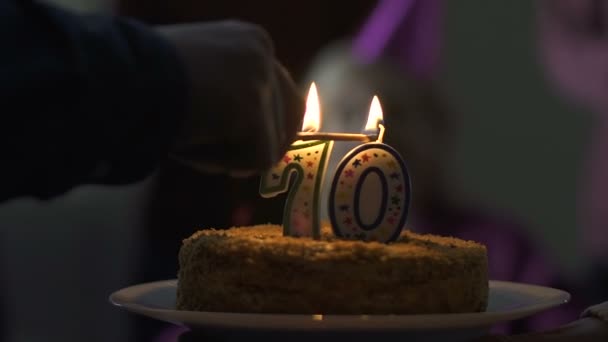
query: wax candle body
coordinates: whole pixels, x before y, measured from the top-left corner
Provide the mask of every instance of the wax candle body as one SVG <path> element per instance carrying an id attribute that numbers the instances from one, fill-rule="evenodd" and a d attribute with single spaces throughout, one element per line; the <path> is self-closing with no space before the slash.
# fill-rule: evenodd
<path id="1" fill-rule="evenodd" d="M 348 153 L 338 165 L 332 184 L 329 196 L 329 215 L 333 230 L 337 236 L 368 241 L 390 242 L 397 238 L 405 224 L 408 213 L 411 194 L 410 178 L 405 163 L 401 157 L 394 149 L 387 145 L 375 142 L 362 145 L 355 148 Z"/>
<path id="2" fill-rule="evenodd" d="M 333 146 L 333 141 L 297 141 L 289 149 L 281 161 L 261 177 L 260 194 L 264 197 L 272 197 L 289 190 L 284 209 L 283 220 L 284 235 L 293 236 L 308 236 L 316 239 L 320 238 L 320 220 L 319 207 L 321 187 L 327 166 L 327 160 Z"/>

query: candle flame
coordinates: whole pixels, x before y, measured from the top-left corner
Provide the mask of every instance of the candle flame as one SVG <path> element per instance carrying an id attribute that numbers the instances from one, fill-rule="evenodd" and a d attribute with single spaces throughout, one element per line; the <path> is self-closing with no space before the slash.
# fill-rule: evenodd
<path id="1" fill-rule="evenodd" d="M 375 131 L 379 130 L 379 125 L 383 123 L 383 114 L 379 99 L 375 94 L 371 103 L 370 110 L 368 115 L 368 119 L 366 125 L 364 129 L 366 131 Z"/>
<path id="2" fill-rule="evenodd" d="M 306 110 L 303 121 L 302 132 L 317 132 L 319 129 L 321 120 L 321 116 L 320 105 L 316 86 L 314 82 L 312 82 L 310 87 L 307 99 L 306 106 Z"/>

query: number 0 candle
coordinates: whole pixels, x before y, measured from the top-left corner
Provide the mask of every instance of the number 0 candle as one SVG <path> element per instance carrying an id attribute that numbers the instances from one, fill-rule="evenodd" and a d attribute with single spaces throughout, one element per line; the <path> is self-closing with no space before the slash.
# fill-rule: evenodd
<path id="1" fill-rule="evenodd" d="M 320 238 L 320 229 L 319 206 L 321 187 L 328 160 L 334 141 L 318 140 L 307 141 L 299 140 L 292 144 L 280 162 L 262 176 L 260 187 L 260 194 L 264 197 L 272 197 L 289 190 L 284 208 L 283 221 L 283 229 L 284 235 L 293 236 L 308 236 L 316 239 Z M 321 114 L 318 96 L 314 82 L 310 89 L 307 100 L 302 132 L 318 132 L 321 120 Z"/>
<path id="2" fill-rule="evenodd" d="M 350 151 L 339 164 L 333 179 L 329 197 L 329 214 L 334 232 L 337 236 L 368 241 L 390 242 L 395 240 L 400 234 L 405 224 L 407 218 L 411 193 L 410 178 L 405 163 L 397 151 L 382 142 L 384 131 L 384 125 L 382 119 L 382 111 L 378 98 L 373 98 L 365 131 L 378 130 L 377 140 L 357 147 Z"/>

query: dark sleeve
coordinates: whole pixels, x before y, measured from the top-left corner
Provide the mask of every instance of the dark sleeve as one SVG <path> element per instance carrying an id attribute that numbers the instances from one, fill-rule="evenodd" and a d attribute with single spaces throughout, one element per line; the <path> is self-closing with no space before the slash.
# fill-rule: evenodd
<path id="1" fill-rule="evenodd" d="M 62 193 L 76 185 L 88 183 L 116 184 L 137 181 L 153 171 L 159 159 L 165 156 L 186 108 L 188 86 L 184 72 L 173 48 L 148 28 L 136 22 L 122 18 L 95 16 L 79 16 L 32 1 L 0 1 L 0 177 L 0 200 L 21 196 L 51 197 Z"/>

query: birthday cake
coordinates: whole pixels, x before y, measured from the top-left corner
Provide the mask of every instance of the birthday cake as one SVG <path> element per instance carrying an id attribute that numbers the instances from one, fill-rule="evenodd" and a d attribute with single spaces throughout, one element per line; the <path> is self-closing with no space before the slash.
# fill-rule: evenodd
<path id="1" fill-rule="evenodd" d="M 179 255 L 180 266 L 177 293 L 177 309 L 182 310 L 251 313 L 327 314 L 420 314 L 478 312 L 486 310 L 488 295 L 487 255 L 485 247 L 477 243 L 454 238 L 418 234 L 408 231 L 403 231 L 397 240 L 389 244 L 341 239 L 335 236 L 328 225 L 323 226 L 320 240 L 282 236 L 282 227 L 273 224 L 220 230 L 202 230 L 184 240 Z"/>

